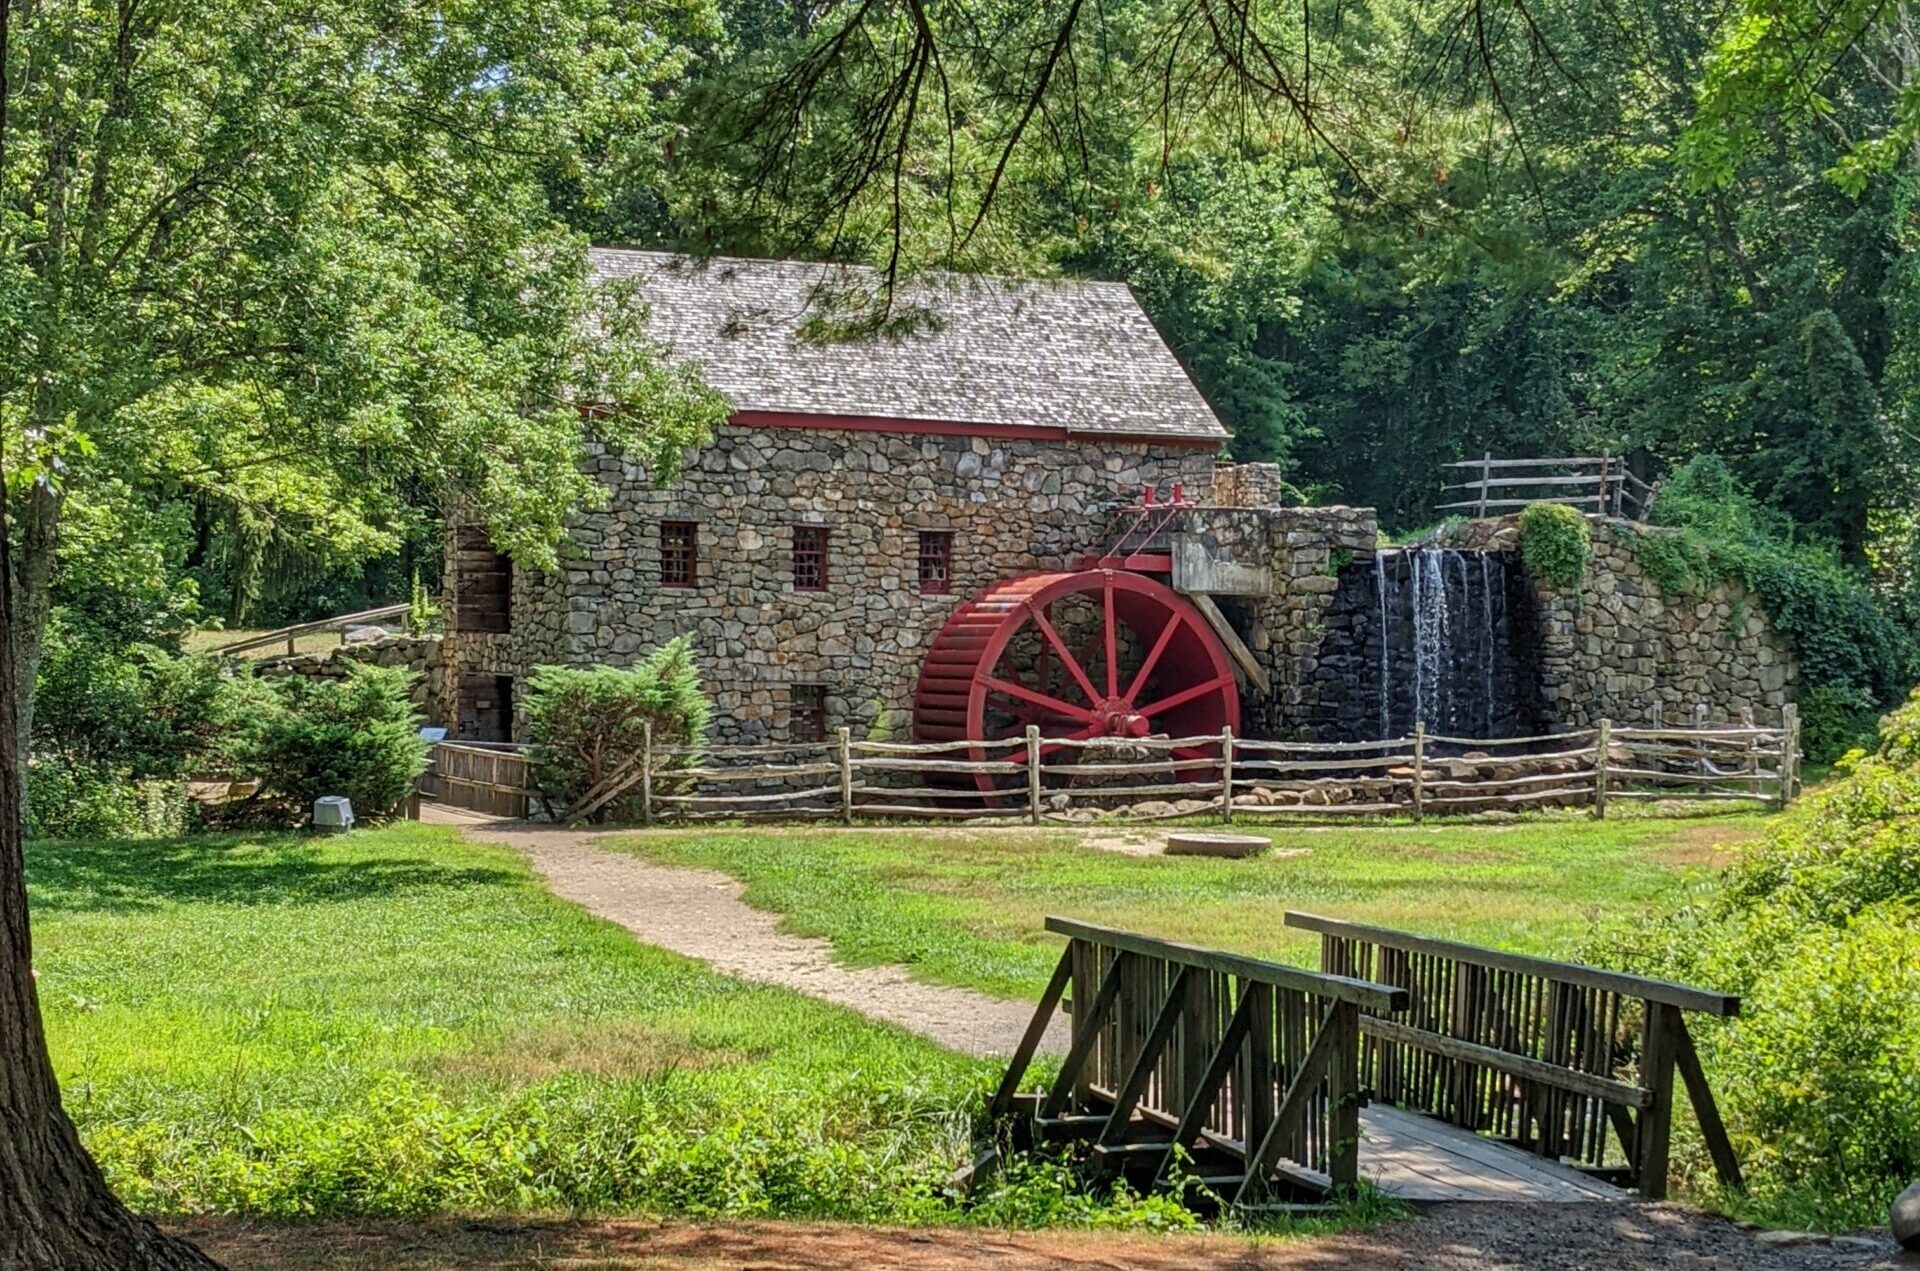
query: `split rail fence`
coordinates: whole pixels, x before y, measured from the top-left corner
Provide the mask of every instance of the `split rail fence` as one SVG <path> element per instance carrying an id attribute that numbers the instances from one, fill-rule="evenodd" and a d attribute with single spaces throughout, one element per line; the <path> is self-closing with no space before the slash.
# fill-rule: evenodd
<path id="1" fill-rule="evenodd" d="M 1455 814 L 1496 809 L 1583 807 L 1602 817 L 1614 802 L 1662 800 L 1787 804 L 1799 791 L 1799 722 L 1790 706 L 1780 727 L 1697 723 L 1689 727 L 1623 727 L 1604 720 L 1593 728 L 1527 738 L 1471 739 L 1429 733 L 1421 725 L 1408 737 L 1347 743 L 1278 742 L 1219 735 L 1115 741 L 1042 738 L 1036 731 L 1008 740 L 927 744 L 854 740 L 844 728 L 832 742 L 656 747 L 650 743 L 571 807 L 550 807 L 532 785 L 529 747 L 452 742 L 436 744 L 421 795 L 498 814 L 577 820 L 614 811 L 647 824 L 727 820 L 993 820 L 1039 824 L 1109 819 L 1146 822 L 1201 815 L 1243 820 Z"/>
<path id="2" fill-rule="evenodd" d="M 1461 501 L 1438 505 L 1438 510 L 1469 512 L 1478 519 L 1516 509 L 1538 501 L 1573 506 L 1588 515 L 1647 520 L 1658 494 L 1658 482 L 1648 483 L 1631 472 L 1623 457 L 1606 454 L 1596 457 L 1500 459 L 1488 454 L 1483 459 L 1454 462 L 1443 466 L 1467 473 L 1478 472 L 1478 478 L 1444 486 L 1445 490 L 1463 492 Z"/>

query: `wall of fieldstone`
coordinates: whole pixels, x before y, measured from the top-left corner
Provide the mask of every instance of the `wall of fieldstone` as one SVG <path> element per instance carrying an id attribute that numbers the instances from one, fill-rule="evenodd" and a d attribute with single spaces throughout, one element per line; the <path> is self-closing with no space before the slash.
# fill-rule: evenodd
<path id="1" fill-rule="evenodd" d="M 319 652 L 260 660 L 254 664 L 254 673 L 262 677 L 304 676 L 311 678 L 345 678 L 347 663 L 356 662 L 411 671 L 416 675 L 411 695 L 415 704 L 430 721 L 444 718 L 452 702 L 449 669 L 443 657 L 443 638 L 435 633 L 419 636 L 391 635 L 378 639 L 345 644 Z"/>
<path id="2" fill-rule="evenodd" d="M 1372 557 L 1378 537 L 1376 515 L 1371 508 L 1324 507 L 1233 506 L 1196 508 L 1184 515 L 1180 530 L 1198 542 L 1209 557 L 1265 570 L 1265 592 L 1214 598 L 1268 677 L 1268 692 L 1242 687 L 1242 727 L 1249 735 L 1283 739 L 1312 738 L 1323 680 L 1321 662 L 1338 651 L 1329 644 L 1328 620 L 1343 568 L 1358 557 Z M 1229 488 L 1236 497 L 1265 497 L 1259 484 L 1241 482 Z M 1238 474 L 1248 468 L 1272 465 L 1244 465 L 1223 471 Z"/>
<path id="3" fill-rule="evenodd" d="M 1096 548 L 1111 509 L 1138 501 L 1142 485 L 1183 482 L 1188 498 L 1206 496 L 1216 460 L 1205 447 L 919 435 L 869 431 L 727 426 L 666 488 L 656 488 L 639 466 L 612 453 L 596 452 L 589 471 L 609 493 L 606 508 L 577 518 L 563 566 L 553 574 L 516 570 L 509 634 L 459 633 L 457 612 L 449 615 L 454 676 L 524 675 L 539 663 L 627 665 L 677 635 L 692 636 L 716 710 L 716 741 L 750 743 L 789 739 L 794 685 L 822 686 L 830 727 L 851 726 L 857 735 L 905 737 L 913 688 L 925 649 L 955 607 L 990 584 L 1035 569 L 1064 567 Z M 698 526 L 699 559 L 696 586 L 672 590 L 659 585 L 662 521 L 691 521 Z M 795 591 L 790 553 L 795 525 L 819 525 L 829 532 L 829 580 L 824 592 Z M 951 533 L 953 577 L 947 594 L 922 594 L 916 577 L 920 531 Z"/>
<path id="4" fill-rule="evenodd" d="M 1691 595 L 1667 595 L 1635 557 L 1636 536 L 1671 532 L 1622 522 L 1598 522 L 1594 527 L 1591 556 L 1582 583 L 1576 588 L 1557 588 L 1532 578 L 1540 694 L 1551 723 L 1569 727 L 1587 726 L 1602 718 L 1633 724 L 1690 722 L 1702 707 L 1713 722 L 1737 721 L 1750 714 L 1760 724 L 1778 724 L 1784 706 L 1793 699 L 1797 670 L 1790 646 L 1772 627 L 1758 603 L 1739 584 L 1722 580 Z M 1519 539 L 1516 517 L 1466 523 L 1450 536 L 1449 545 L 1517 552 Z"/>

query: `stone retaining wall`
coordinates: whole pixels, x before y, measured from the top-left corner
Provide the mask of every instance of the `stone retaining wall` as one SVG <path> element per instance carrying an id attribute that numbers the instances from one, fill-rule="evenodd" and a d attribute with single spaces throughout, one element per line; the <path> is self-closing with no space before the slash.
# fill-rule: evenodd
<path id="1" fill-rule="evenodd" d="M 1584 579 L 1577 588 L 1557 588 L 1540 579 L 1532 579 L 1536 608 L 1540 692 L 1551 722 L 1565 727 L 1587 726 L 1602 718 L 1637 724 L 1691 722 L 1702 705 L 1713 722 L 1736 722 L 1749 714 L 1760 724 L 1779 724 L 1783 708 L 1793 697 L 1797 671 L 1791 649 L 1752 597 L 1737 583 L 1722 580 L 1693 595 L 1669 596 L 1639 562 L 1633 549 L 1639 535 L 1673 532 L 1621 522 L 1596 522 Z M 1516 517 L 1466 523 L 1450 539 L 1451 545 L 1517 552 L 1520 543 Z"/>
<path id="2" fill-rule="evenodd" d="M 451 704 L 449 673 L 443 658 L 443 638 L 435 633 L 420 636 L 392 635 L 376 640 L 343 645 L 320 652 L 260 660 L 254 664 L 255 674 L 267 678 L 302 676 L 310 678 L 345 678 L 347 663 L 355 662 L 384 667 L 406 669 L 416 674 L 410 697 L 428 720 L 443 719 Z"/>

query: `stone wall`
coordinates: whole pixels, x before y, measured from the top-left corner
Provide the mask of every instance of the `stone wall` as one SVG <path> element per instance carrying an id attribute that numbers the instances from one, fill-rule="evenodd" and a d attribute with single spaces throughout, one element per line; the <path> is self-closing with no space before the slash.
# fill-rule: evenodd
<path id="1" fill-rule="evenodd" d="M 304 676 L 310 678 L 344 678 L 350 661 L 415 672 L 411 698 L 429 720 L 443 719 L 452 702 L 447 667 L 443 659 L 443 637 L 433 634 L 421 636 L 391 635 L 375 640 L 345 644 L 324 651 L 262 660 L 254 664 L 255 673 L 262 677 Z"/>
<path id="2" fill-rule="evenodd" d="M 1622 522 L 1598 522 L 1594 527 L 1591 557 L 1578 588 L 1557 588 L 1533 578 L 1540 691 L 1550 723 L 1566 727 L 1587 726 L 1604 717 L 1618 722 L 1683 724 L 1694 719 L 1700 706 L 1714 722 L 1738 721 L 1750 713 L 1759 724 L 1776 724 L 1793 695 L 1797 672 L 1789 644 L 1772 628 L 1765 613 L 1738 583 L 1722 581 L 1694 595 L 1668 596 L 1639 562 L 1633 549 L 1638 535 L 1671 532 Z M 1516 517 L 1466 523 L 1449 541 L 1455 545 L 1517 552 L 1519 539 Z"/>
<path id="3" fill-rule="evenodd" d="M 1342 568 L 1357 557 L 1372 555 L 1377 541 L 1377 521 L 1373 509 L 1342 507 L 1199 507 L 1184 515 L 1182 528 L 1211 558 L 1265 570 L 1264 590 L 1254 594 L 1218 595 L 1214 598 L 1268 677 L 1268 692 L 1242 688 L 1242 727 L 1251 736 L 1293 739 L 1311 735 L 1309 724 L 1317 714 L 1321 659 L 1329 655 L 1326 624 Z M 1235 486 L 1234 493 L 1260 489 L 1252 483 Z M 1228 472 L 1272 465 L 1243 465 Z M 1177 572 L 1176 589 L 1184 581 Z"/>
<path id="4" fill-rule="evenodd" d="M 458 633 L 458 614 L 449 613 L 456 676 L 524 675 L 538 663 L 626 665 L 679 634 L 692 636 L 716 710 L 716 740 L 749 743 L 790 738 L 791 687 L 817 684 L 825 690 L 829 727 L 849 725 L 860 735 L 906 736 L 913 686 L 925 648 L 956 606 L 992 583 L 1035 569 L 1064 567 L 1095 548 L 1110 509 L 1138 501 L 1142 486 L 1183 482 L 1189 499 L 1207 495 L 1215 462 L 1206 447 L 920 435 L 870 431 L 726 426 L 666 489 L 654 487 L 638 464 L 597 451 L 589 470 L 610 495 L 605 509 L 578 517 L 559 571 L 515 570 L 509 634 Z M 660 525 L 665 520 L 698 525 L 697 583 L 673 590 L 660 585 Z M 823 592 L 795 591 L 790 554 L 795 525 L 825 526 L 830 542 L 829 580 Z M 946 594 L 922 594 L 916 577 L 920 531 L 952 534 L 952 581 Z"/>

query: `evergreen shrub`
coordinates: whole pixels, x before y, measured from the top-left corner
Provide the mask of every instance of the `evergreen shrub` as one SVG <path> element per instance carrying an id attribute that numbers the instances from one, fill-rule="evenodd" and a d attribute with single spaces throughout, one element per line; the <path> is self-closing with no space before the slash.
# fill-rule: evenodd
<path id="1" fill-rule="evenodd" d="M 252 683 L 253 719 L 236 743 L 235 766 L 262 780 L 261 797 L 285 806 L 290 819 L 301 822 L 317 797 L 342 794 L 351 800 L 357 819 L 379 818 L 396 811 L 426 767 L 427 744 L 420 735 L 421 720 L 410 698 L 413 672 L 348 662 L 345 677 L 320 679 L 296 676 Z"/>
<path id="2" fill-rule="evenodd" d="M 705 741 L 712 711 L 704 694 L 690 642 L 684 636 L 660 647 L 632 668 L 543 666 L 535 668 L 526 685 L 525 706 L 530 740 L 538 747 L 534 781 L 549 806 L 568 807 L 640 755 L 647 726 L 657 747 L 697 746 Z M 620 799 L 594 813 L 602 820 L 631 807 L 632 799 Z M 657 771 L 690 765 L 693 756 L 683 755 L 655 762 Z"/>

